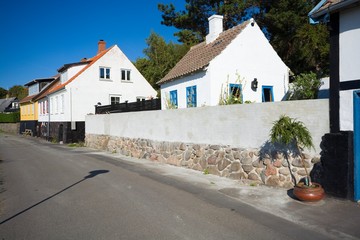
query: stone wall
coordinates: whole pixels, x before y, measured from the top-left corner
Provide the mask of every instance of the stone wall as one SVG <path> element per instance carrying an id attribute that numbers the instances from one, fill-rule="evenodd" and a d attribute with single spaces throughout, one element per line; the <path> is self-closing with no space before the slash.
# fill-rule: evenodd
<path id="1" fill-rule="evenodd" d="M 19 134 L 20 128 L 20 123 L 0 123 L 0 131 L 7 132 L 5 133 Z"/>
<path id="2" fill-rule="evenodd" d="M 243 148 L 236 148 L 224 145 L 197 144 L 157 141 L 137 138 L 136 139 L 94 134 L 86 134 L 85 142 L 86 146 L 93 148 L 127 156 L 146 159 L 153 161 L 184 167 L 216 175 L 233 179 L 247 179 L 255 182 L 259 184 L 264 184 L 270 186 L 277 186 L 289 188 L 294 186 L 294 183 L 307 175 L 299 157 L 287 156 L 285 154 L 274 152 L 271 148 L 268 143 L 263 146 L 259 149 Z M 320 157 L 304 153 L 306 169 L 310 172 L 314 164 L 320 161 Z"/>

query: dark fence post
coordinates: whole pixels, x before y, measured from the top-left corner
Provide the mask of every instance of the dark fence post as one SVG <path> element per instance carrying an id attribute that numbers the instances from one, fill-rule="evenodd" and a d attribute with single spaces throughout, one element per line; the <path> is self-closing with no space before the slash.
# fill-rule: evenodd
<path id="1" fill-rule="evenodd" d="M 326 134 L 322 137 L 321 148 L 321 163 L 322 165 L 321 182 L 326 192 L 327 193 L 336 197 L 345 198 L 353 200 L 354 188 L 354 176 L 353 172 L 354 168 L 353 141 L 353 131 L 342 131 L 337 133 L 330 133 Z"/>

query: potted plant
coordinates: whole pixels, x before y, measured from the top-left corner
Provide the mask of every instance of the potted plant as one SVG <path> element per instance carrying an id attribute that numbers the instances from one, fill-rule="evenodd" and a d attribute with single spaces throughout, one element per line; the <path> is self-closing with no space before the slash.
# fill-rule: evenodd
<path id="1" fill-rule="evenodd" d="M 317 201 L 322 199 L 325 195 L 324 191 L 322 187 L 319 183 L 312 182 L 305 163 L 303 152 L 304 148 L 310 149 L 314 147 L 312 139 L 311 134 L 307 128 L 302 122 L 285 115 L 282 115 L 278 120 L 274 122 L 273 126 L 270 132 L 270 138 L 272 143 L 277 143 L 282 144 L 291 152 L 296 156 L 297 154 L 300 158 L 306 174 L 306 176 L 303 180 L 296 184 L 293 190 L 294 195 L 300 200 L 305 201 Z M 291 151 L 291 150 L 295 148 L 295 151 Z"/>

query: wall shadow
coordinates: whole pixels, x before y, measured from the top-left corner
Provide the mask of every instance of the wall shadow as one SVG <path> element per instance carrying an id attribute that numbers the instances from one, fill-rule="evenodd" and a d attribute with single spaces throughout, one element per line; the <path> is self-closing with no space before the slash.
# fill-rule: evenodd
<path id="1" fill-rule="evenodd" d="M 276 160 L 277 154 L 282 154 L 287 163 L 291 178 L 294 185 L 295 187 L 296 183 L 296 179 L 291 169 L 290 157 L 297 157 L 301 155 L 301 154 L 296 147 L 295 144 L 290 145 L 290 146 L 278 143 L 273 143 L 269 141 L 266 141 L 260 148 L 260 160 L 263 160 L 269 157 L 270 157 L 271 161 L 274 161 L 275 158 Z"/>
<path id="2" fill-rule="evenodd" d="M 89 174 L 82 179 L 61 190 L 54 194 L 42 200 L 23 210 L 4 220 L 0 222 L 0 226 L 1 225 L 11 220 L 24 213 L 41 204 L 60 194 L 69 189 L 75 186 L 88 179 L 96 177 L 97 175 L 104 174 L 109 172 L 109 170 L 93 170 L 95 171 L 90 171 Z"/>

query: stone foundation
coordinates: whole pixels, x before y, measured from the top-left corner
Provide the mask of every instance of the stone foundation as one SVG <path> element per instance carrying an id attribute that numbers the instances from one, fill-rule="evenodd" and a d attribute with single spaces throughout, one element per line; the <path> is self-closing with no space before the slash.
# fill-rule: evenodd
<path id="1" fill-rule="evenodd" d="M 119 137 L 115 137 L 104 135 L 86 134 L 85 141 L 86 146 L 92 148 L 120 154 L 137 158 L 141 158 L 177 166 L 184 167 L 223 177 L 234 179 L 247 179 L 255 182 L 259 184 L 264 184 L 270 186 L 276 186 L 288 188 L 293 187 L 295 182 L 297 182 L 306 175 L 302 162 L 299 157 L 287 156 L 274 152 L 264 151 L 264 149 L 248 149 L 217 145 L 162 142 L 144 139 L 134 139 Z M 314 164 L 320 161 L 319 156 L 312 156 L 308 154 L 304 154 L 306 167 L 309 173 L 312 169 Z"/>
<path id="2" fill-rule="evenodd" d="M 20 132 L 20 123 L 0 123 L 0 131 L 2 131 L 8 133 L 15 134 L 19 134 Z"/>

